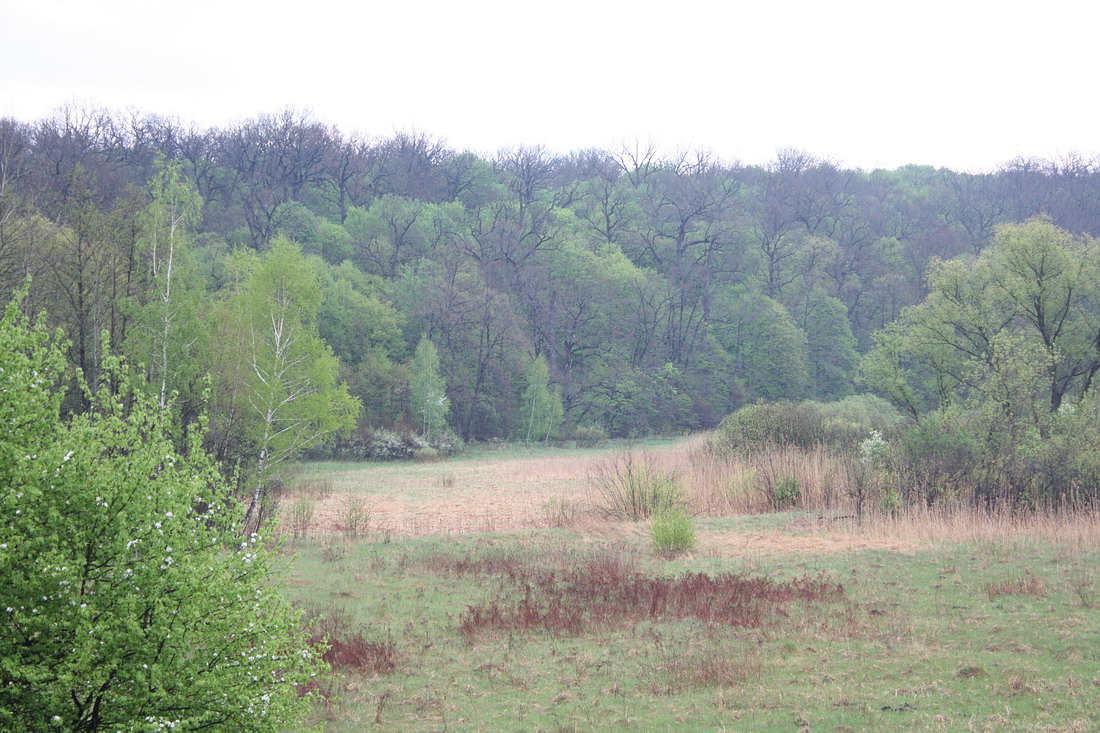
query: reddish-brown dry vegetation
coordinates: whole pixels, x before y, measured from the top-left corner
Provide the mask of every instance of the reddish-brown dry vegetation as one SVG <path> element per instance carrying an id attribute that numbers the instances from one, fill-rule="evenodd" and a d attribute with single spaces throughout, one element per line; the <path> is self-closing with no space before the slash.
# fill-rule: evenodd
<path id="1" fill-rule="evenodd" d="M 468 576 L 488 575 L 507 580 L 496 598 L 468 607 L 459 620 L 460 631 L 469 642 L 485 631 L 539 631 L 555 635 L 576 635 L 593 630 L 627 626 L 646 621 L 679 620 L 689 619 L 728 626 L 757 628 L 769 625 L 786 614 L 782 609 L 786 604 L 836 602 L 845 599 L 843 585 L 823 578 L 806 577 L 784 582 L 732 574 L 689 573 L 675 576 L 649 576 L 636 570 L 633 564 L 615 555 L 599 555 L 556 567 L 541 566 L 513 553 L 475 557 L 434 556 L 421 561 L 426 570 Z"/>
<path id="2" fill-rule="evenodd" d="M 396 644 L 390 639 L 381 640 L 369 638 L 362 626 L 353 623 L 348 614 L 340 608 L 331 605 L 321 610 L 310 613 L 312 617 L 309 622 L 310 643 L 314 648 L 324 646 L 323 659 L 336 671 L 356 671 L 371 674 L 389 674 L 397 669 L 398 654 Z"/>

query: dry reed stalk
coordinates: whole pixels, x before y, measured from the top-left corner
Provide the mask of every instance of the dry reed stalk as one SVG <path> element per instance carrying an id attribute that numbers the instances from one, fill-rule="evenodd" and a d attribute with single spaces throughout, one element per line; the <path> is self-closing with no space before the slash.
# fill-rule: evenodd
<path id="1" fill-rule="evenodd" d="M 821 448 L 806 451 L 795 447 L 772 447 L 726 455 L 718 454 L 701 446 L 692 446 L 681 452 L 688 462 L 688 468 L 681 473 L 685 479 L 685 490 L 691 504 L 701 513 L 713 515 L 763 512 L 771 510 L 770 492 L 778 482 L 788 476 L 796 481 L 801 495 L 797 508 L 825 511 L 842 505 L 847 477 L 846 460 Z"/>
<path id="2" fill-rule="evenodd" d="M 1036 542 L 1057 542 L 1076 554 L 1100 549 L 1100 506 L 1073 510 L 1053 510 L 1029 512 L 989 511 L 968 507 L 945 508 L 918 506 L 904 507 L 891 517 L 879 514 L 871 514 L 865 517 L 862 526 L 845 526 L 844 531 L 855 532 L 870 537 L 899 539 L 918 544 L 947 541 L 966 542 L 978 541 L 1023 543 Z"/>

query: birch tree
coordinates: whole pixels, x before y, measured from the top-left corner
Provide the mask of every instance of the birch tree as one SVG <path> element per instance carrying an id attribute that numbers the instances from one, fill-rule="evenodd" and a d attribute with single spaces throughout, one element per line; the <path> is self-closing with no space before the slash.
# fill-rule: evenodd
<path id="1" fill-rule="evenodd" d="M 186 379 L 181 377 L 190 362 L 193 350 L 199 338 L 198 293 L 190 281 L 188 244 L 190 233 L 201 221 L 202 201 L 194 184 L 182 177 L 181 164 L 175 161 L 162 162 L 150 185 L 151 201 L 144 214 L 146 240 L 144 244 L 149 269 L 150 285 L 143 320 L 144 327 L 132 341 L 132 350 L 146 363 L 150 382 L 154 389 L 160 410 L 166 410 L 173 385 L 178 389 Z"/>
<path id="2" fill-rule="evenodd" d="M 440 374 L 440 360 L 435 346 L 426 336 L 422 336 L 415 351 L 412 363 L 412 374 L 410 382 L 410 407 L 425 439 L 430 440 L 433 434 L 437 435 L 445 429 L 447 416 L 450 407 L 443 378 Z"/>
<path id="3" fill-rule="evenodd" d="M 322 291 L 317 273 L 295 244 L 285 240 L 275 240 L 271 251 L 260 257 L 246 252 L 233 263 L 239 280 L 227 302 L 228 343 L 223 346 L 232 350 L 227 388 L 235 392 L 236 399 L 246 416 L 245 434 L 255 470 L 243 526 L 263 522 L 263 506 L 278 467 L 334 433 L 352 429 L 360 405 L 338 381 L 339 362 L 317 332 L 316 318 L 322 303 Z"/>

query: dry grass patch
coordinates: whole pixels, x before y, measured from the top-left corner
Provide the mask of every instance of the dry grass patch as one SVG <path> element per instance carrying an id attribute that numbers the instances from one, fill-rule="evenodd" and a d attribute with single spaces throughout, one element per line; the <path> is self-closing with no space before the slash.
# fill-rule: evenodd
<path id="1" fill-rule="evenodd" d="M 988 599 L 992 601 L 1001 596 L 1016 595 L 1022 596 L 1043 597 L 1047 596 L 1047 585 L 1044 580 L 1034 575 L 1026 569 L 1023 576 L 1013 579 L 999 582 L 987 583 L 985 589 Z"/>
<path id="2" fill-rule="evenodd" d="M 870 538 L 890 538 L 916 545 L 931 545 L 944 542 L 967 543 L 982 543 L 993 548 L 1003 548 L 1006 554 L 1011 555 L 1039 544 L 1054 543 L 1060 545 L 1064 554 L 1071 558 L 1100 549 L 1100 507 L 1073 510 L 1021 512 L 1003 511 L 987 511 L 968 507 L 946 508 L 931 508 L 916 506 L 903 509 L 892 516 L 868 515 L 860 526 L 853 521 L 843 522 L 843 529 Z"/>

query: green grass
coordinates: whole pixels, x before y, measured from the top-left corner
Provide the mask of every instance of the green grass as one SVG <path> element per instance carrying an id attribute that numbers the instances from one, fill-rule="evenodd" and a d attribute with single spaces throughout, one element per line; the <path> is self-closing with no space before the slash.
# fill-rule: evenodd
<path id="1" fill-rule="evenodd" d="M 331 698 L 316 705 L 316 723 L 325 730 L 637 730 L 1022 730 L 1096 730 L 1100 724 L 1094 701 L 1100 694 L 1100 610 L 1082 603 L 1100 556 L 1039 541 L 989 541 L 901 552 L 871 551 L 829 555 L 739 556 L 705 549 L 667 562 L 653 554 L 646 536 L 601 541 L 562 529 L 511 534 L 306 544 L 298 548 L 286 586 L 288 595 L 302 606 L 340 608 L 362 625 L 365 637 L 393 640 L 397 650 L 397 670 L 385 675 L 341 674 L 326 684 Z M 517 602 L 520 592 L 504 573 L 449 573 L 447 565 L 478 557 L 506 559 L 508 567 L 561 569 L 607 554 L 652 577 L 682 572 L 742 573 L 782 582 L 805 576 L 824 577 L 845 585 L 843 601 L 785 605 L 762 628 L 739 628 L 690 620 L 644 619 L 587 630 L 578 635 L 540 631 L 496 631 L 467 638 L 459 630 L 463 614 L 470 605 Z M 779 521 L 799 518 L 795 515 L 700 521 L 700 530 L 783 530 Z"/>

